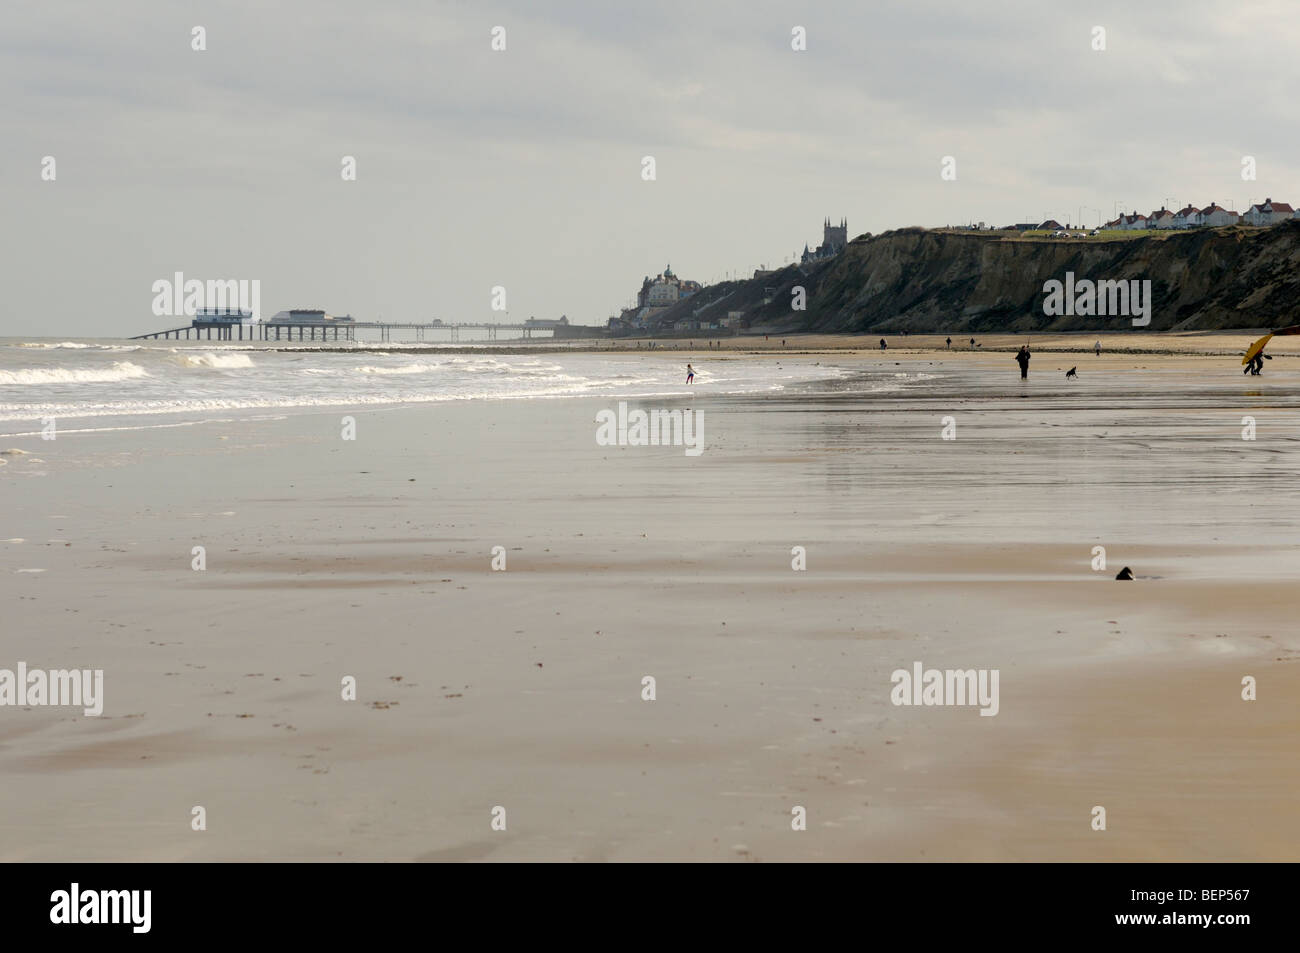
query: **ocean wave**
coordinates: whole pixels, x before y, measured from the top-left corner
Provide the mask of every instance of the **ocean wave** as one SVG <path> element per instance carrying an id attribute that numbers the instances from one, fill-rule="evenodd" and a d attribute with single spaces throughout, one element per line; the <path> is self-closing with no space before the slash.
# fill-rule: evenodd
<path id="1" fill-rule="evenodd" d="M 404 375 L 428 373 L 439 370 L 439 365 L 435 365 L 419 363 L 408 364 L 388 367 L 367 365 L 354 368 L 356 373 L 380 375 Z"/>
<path id="2" fill-rule="evenodd" d="M 28 368 L 11 371 L 0 370 L 0 384 L 35 385 L 70 383 L 85 383 L 114 382 L 142 378 L 150 376 L 145 369 L 128 361 L 116 362 L 109 367 L 60 368 Z"/>
<path id="3" fill-rule="evenodd" d="M 59 343 L 41 342 L 27 342 L 19 343 L 17 347 L 39 349 L 74 350 L 93 350 L 119 352 L 134 352 L 144 349 L 139 345 L 116 345 L 94 344 L 68 341 Z"/>
<path id="4" fill-rule="evenodd" d="M 38 419 L 47 416 L 75 418 L 112 417 L 131 417 L 170 414 L 252 410 L 256 409 L 279 410 L 297 409 L 307 411 L 318 408 L 423 404 L 484 400 L 527 400 L 603 396 L 613 399 L 644 399 L 685 396 L 691 392 L 678 387 L 656 387 L 651 389 L 595 395 L 568 387 L 524 392 L 511 391 L 421 392 L 405 394 L 287 395 L 259 398 L 198 398 L 142 400 L 95 403 L 20 405 L 0 404 L 0 422 Z M 38 435 L 39 431 L 6 432 L 0 436 L 14 437 Z M 775 384 L 773 389 L 782 389 L 783 385 Z"/>
<path id="5" fill-rule="evenodd" d="M 256 366 L 249 356 L 243 353 L 215 353 L 211 352 L 187 353 L 180 351 L 176 351 L 173 360 L 182 366 L 218 369 L 237 369 L 252 368 Z"/>

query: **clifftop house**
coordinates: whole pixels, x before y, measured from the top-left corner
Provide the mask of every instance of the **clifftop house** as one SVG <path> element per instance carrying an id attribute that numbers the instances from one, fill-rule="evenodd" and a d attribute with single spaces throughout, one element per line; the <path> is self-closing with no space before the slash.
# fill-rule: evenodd
<path id="1" fill-rule="evenodd" d="M 1149 218 L 1134 211 L 1132 214 L 1126 215 L 1122 214 L 1112 222 L 1108 223 L 1102 227 L 1125 230 L 1141 230 L 1149 227 Z"/>
<path id="2" fill-rule="evenodd" d="M 1273 202 L 1271 198 L 1266 198 L 1264 203 L 1252 205 L 1242 217 L 1248 224 L 1263 226 L 1272 225 L 1291 218 L 1295 217 L 1295 211 L 1290 204 Z"/>
<path id="3" fill-rule="evenodd" d="M 1216 203 L 1212 203 L 1200 211 L 1198 219 L 1198 224 L 1211 227 L 1237 224 L 1241 217 L 1238 213 L 1224 209 Z"/>
<path id="4" fill-rule="evenodd" d="M 1148 219 L 1148 228 L 1165 229 L 1174 228 L 1177 216 L 1172 212 L 1161 206 L 1161 209 L 1153 213 Z"/>
<path id="5" fill-rule="evenodd" d="M 699 282 L 679 279 L 671 270 L 671 264 L 665 270 L 654 278 L 645 277 L 637 298 L 637 308 L 656 307 L 670 307 L 679 300 L 691 296 L 702 288 Z"/>

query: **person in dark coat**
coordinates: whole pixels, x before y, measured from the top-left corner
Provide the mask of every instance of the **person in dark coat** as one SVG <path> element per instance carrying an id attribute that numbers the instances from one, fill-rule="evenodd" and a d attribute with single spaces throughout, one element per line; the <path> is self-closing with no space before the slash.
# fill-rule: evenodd
<path id="1" fill-rule="evenodd" d="M 1028 346 L 1022 346 L 1016 356 L 1016 360 L 1020 367 L 1022 380 L 1026 378 L 1030 359 L 1030 352 Z"/>

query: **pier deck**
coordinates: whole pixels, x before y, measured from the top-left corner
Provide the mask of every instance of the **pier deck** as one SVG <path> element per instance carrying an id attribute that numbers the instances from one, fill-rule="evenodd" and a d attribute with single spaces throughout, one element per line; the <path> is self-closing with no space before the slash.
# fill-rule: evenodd
<path id="1" fill-rule="evenodd" d="M 521 324 L 365 322 L 304 322 L 270 321 L 245 324 L 194 321 L 191 325 L 132 336 L 131 340 L 184 338 L 189 340 L 192 332 L 195 340 L 213 340 L 220 340 L 278 341 L 283 340 L 293 341 L 295 329 L 298 341 L 315 341 L 319 330 L 319 341 L 356 340 L 358 329 L 378 330 L 382 342 L 390 342 L 394 331 L 415 331 L 415 341 L 425 341 L 430 333 L 447 332 L 449 342 L 459 341 L 462 330 L 486 330 L 488 341 L 497 341 L 501 331 L 519 331 L 518 339 L 530 339 L 534 332 L 554 332 L 552 327 Z"/>

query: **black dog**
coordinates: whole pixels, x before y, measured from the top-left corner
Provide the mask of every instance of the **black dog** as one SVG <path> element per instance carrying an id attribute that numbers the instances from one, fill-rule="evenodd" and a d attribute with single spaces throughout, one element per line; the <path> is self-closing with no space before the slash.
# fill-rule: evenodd
<path id="1" fill-rule="evenodd" d="M 1077 378 L 1077 366 L 1071 368 L 1066 374 L 1066 379 L 1073 378 Z"/>

